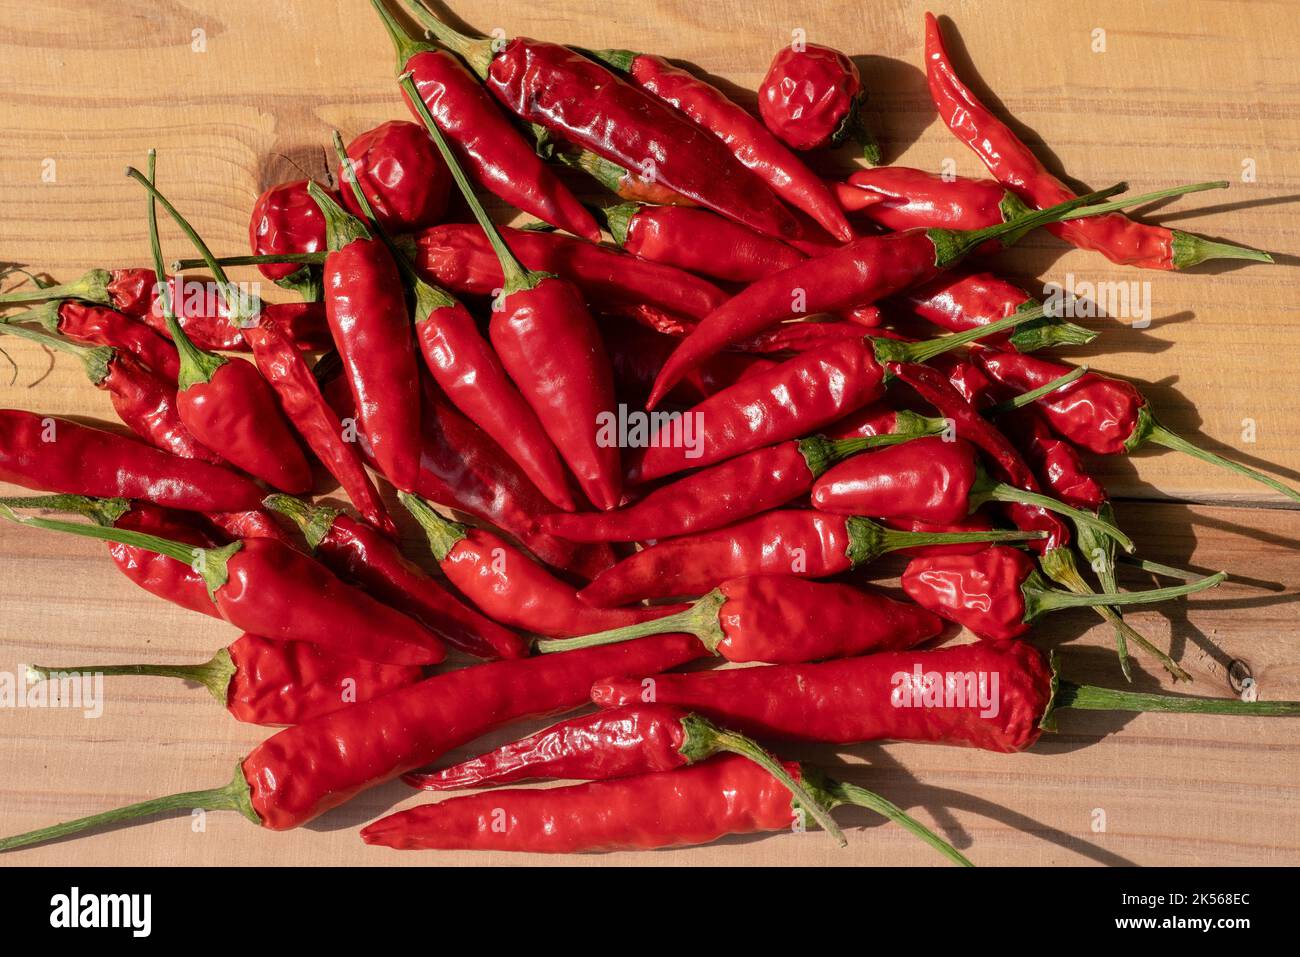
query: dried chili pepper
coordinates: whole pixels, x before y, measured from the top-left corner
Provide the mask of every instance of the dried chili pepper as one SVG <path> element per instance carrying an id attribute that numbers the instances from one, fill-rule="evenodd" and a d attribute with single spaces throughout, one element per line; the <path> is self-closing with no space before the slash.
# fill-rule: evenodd
<path id="1" fill-rule="evenodd" d="M 864 158 L 873 165 L 880 164 L 880 149 L 863 116 L 866 98 L 857 66 L 844 54 L 832 48 L 812 43 L 803 43 L 797 47 L 793 44 L 781 48 L 775 56 L 758 90 L 759 113 L 766 127 L 783 142 L 796 149 L 805 151 L 838 146 L 850 137 L 861 146 Z"/>
<path id="2" fill-rule="evenodd" d="M 310 253 L 324 250 L 326 245 L 325 221 L 318 207 L 308 194 L 306 179 L 273 185 L 258 196 L 252 208 L 249 226 L 249 247 L 254 255 L 273 255 L 287 253 Z M 319 270 L 311 264 L 276 263 L 258 266 L 262 275 L 283 287 L 298 292 L 307 300 L 319 299 L 321 285 Z"/>
<path id="3" fill-rule="evenodd" d="M 346 148 L 351 174 L 363 191 L 380 227 L 391 233 L 410 233 L 435 225 L 446 212 L 452 180 L 420 124 L 392 120 L 360 134 Z M 348 190 L 341 190 L 341 202 L 345 209 L 362 219 L 369 216 Z M 341 167 L 337 178 L 340 183 L 351 181 Z"/>
<path id="4" fill-rule="evenodd" d="M 759 177 L 739 163 L 724 143 L 660 100 L 616 75 L 599 63 L 561 45 L 520 37 L 504 40 L 470 37 L 453 30 L 417 3 L 408 5 L 437 40 L 462 57 L 501 103 L 526 122 L 534 123 L 629 170 L 649 171 L 655 181 L 767 236 L 798 238 L 802 228 Z"/>
<path id="5" fill-rule="evenodd" d="M 980 637 L 994 641 L 1019 637 L 1029 631 L 1030 623 L 1041 614 L 1065 608 L 1143 604 L 1165 601 L 1216 586 L 1228 577 L 1223 571 L 1193 583 L 1148 591 L 1104 595 L 1075 593 L 1048 588 L 1033 560 L 1017 549 L 993 546 L 973 556 L 934 556 L 913 559 L 901 578 L 904 589 L 913 600 L 949 620 L 962 624 Z"/>
<path id="6" fill-rule="evenodd" d="M 695 635 L 710 652 L 733 662 L 802 662 L 912 647 L 936 637 L 944 628 L 938 616 L 920 607 L 854 586 L 806 581 L 792 575 L 753 575 L 725 581 L 685 610 L 653 620 L 586 635 L 538 641 L 539 652 L 560 652 L 657 634 L 683 632 Z"/>
<path id="7" fill-rule="evenodd" d="M 397 74 L 411 73 L 420 101 L 437 122 L 441 131 L 455 144 L 463 161 L 468 164 L 481 184 L 505 202 L 555 226 L 596 242 L 600 239 L 600 229 L 582 204 L 539 158 L 471 73 L 451 53 L 412 38 L 379 0 L 371 0 L 389 35 L 397 52 Z M 408 105 L 417 116 L 415 101 L 408 93 Z"/>
<path id="8" fill-rule="evenodd" d="M 312 484 L 311 469 L 276 401 L 275 393 L 252 365 L 240 359 L 227 358 L 197 348 L 181 328 L 170 305 L 157 232 L 155 203 L 160 203 L 206 257 L 210 254 L 200 237 L 153 184 L 154 152 L 149 152 L 149 178 L 130 167 L 126 173 L 149 191 L 149 230 L 161 305 L 171 338 L 180 354 L 181 368 L 178 380 L 177 407 L 181 422 L 198 441 L 234 465 L 277 488 L 298 493 L 308 491 Z M 224 274 L 217 274 L 218 284 L 233 325 L 256 323 L 257 315 L 232 292 Z"/>
<path id="9" fill-rule="evenodd" d="M 6 316 L 3 323 L 35 322 L 52 335 L 62 335 L 76 341 L 122 350 L 129 353 L 163 382 L 175 384 L 179 371 L 179 356 L 174 346 L 166 339 L 148 327 L 110 308 L 65 300 L 55 300 L 21 314 Z"/>
<path id="10" fill-rule="evenodd" d="M 463 603 L 415 564 L 404 557 L 395 544 L 337 509 L 311 505 L 288 496 L 274 495 L 267 498 L 267 506 L 290 518 L 300 528 L 311 551 L 337 574 L 360 585 L 373 596 L 417 620 L 450 646 L 481 658 L 516 658 L 528 655 L 528 645 L 516 635 Z"/>
<path id="11" fill-rule="evenodd" d="M 887 652 L 821 663 L 719 670 L 652 676 L 631 675 L 594 684 L 591 699 L 605 709 L 650 701 L 686 708 L 726 726 L 757 737 L 845 744 L 888 739 L 945 743 L 1007 753 L 1029 748 L 1045 730 L 1055 729 L 1056 712 L 1062 709 L 1300 717 L 1300 702 L 1223 699 L 1126 692 L 1060 680 L 1053 660 L 1027 642 L 984 641 L 930 650 Z"/>
<path id="12" fill-rule="evenodd" d="M 812 510 L 773 510 L 722 529 L 662 541 L 629 556 L 601 574 L 578 593 L 583 601 L 604 609 L 643 599 L 703 595 L 730 578 L 764 574 L 791 574 L 805 578 L 821 578 L 839 574 L 872 561 L 890 551 L 915 546 L 983 541 L 1026 541 L 1043 537 L 1041 532 L 1000 531 L 942 534 L 922 534 L 890 530 L 865 518 L 833 516 Z"/>
<path id="13" fill-rule="evenodd" d="M 962 83 L 952 65 L 934 15 L 926 13 L 925 59 L 931 96 L 940 116 L 960 141 L 968 144 L 996 179 L 1027 202 L 1044 209 L 1069 199 L 1075 193 L 1048 171 L 1027 146 Z M 1153 269 L 1185 269 L 1208 260 L 1225 258 L 1273 262 L 1268 253 L 1235 245 L 1214 242 L 1184 231 L 1137 223 L 1122 215 L 1115 213 L 1090 221 L 1068 222 L 1047 226 L 1052 233 L 1080 248 L 1099 252 L 1113 262 Z"/>
<path id="14" fill-rule="evenodd" d="M 272 538 L 248 538 L 215 548 L 196 547 L 184 542 L 120 528 L 17 516 L 13 503 L 0 506 L 0 517 L 19 524 L 146 549 L 191 566 L 204 579 L 211 601 L 224 620 L 237 627 L 270 639 L 306 641 L 349 655 L 386 664 L 437 664 L 446 654 L 441 642 L 419 623 L 342 581 L 310 557 Z"/>
<path id="15" fill-rule="evenodd" d="M 416 107 L 466 201 L 496 252 L 505 281 L 493 306 L 488 335 L 504 367 L 534 412 L 588 499 L 599 509 L 617 508 L 621 498 L 621 465 L 618 444 L 600 440 L 599 422 L 615 408 L 612 372 L 597 328 L 576 285 L 556 276 L 527 270 L 516 259 L 479 202 L 432 118 L 418 101 Z M 412 79 L 405 75 L 400 84 L 413 96 Z"/>
<path id="16" fill-rule="evenodd" d="M 657 488 L 629 506 L 612 512 L 546 516 L 541 522 L 543 528 L 566 539 L 585 542 L 654 540 L 715 529 L 785 504 L 810 491 L 820 476 L 838 461 L 869 449 L 898 443 L 945 429 L 946 422 L 901 412 L 893 413 L 889 431 L 868 437 L 836 439 L 816 435 L 750 451 Z"/>
<path id="17" fill-rule="evenodd" d="M 1054 431 L 1076 445 L 1100 455 L 1113 455 L 1131 452 L 1149 442 L 1186 454 L 1258 482 L 1295 501 L 1300 501 L 1300 493 L 1268 475 L 1198 447 L 1172 432 L 1157 421 L 1145 397 L 1130 383 L 1089 371 L 1076 380 L 1040 398 L 1036 404 Z M 978 358 L 984 369 L 996 380 L 1009 388 L 1024 391 L 1044 386 L 1072 372 L 1070 367 L 1039 358 L 1011 353 L 981 352 Z"/>
<path id="18" fill-rule="evenodd" d="M 711 132 L 725 143 L 739 162 L 760 178 L 779 196 L 792 206 L 805 212 L 830 235 L 845 243 L 855 238 L 852 229 L 827 186 L 756 119 L 717 88 L 660 57 L 626 50 L 601 50 L 592 54 L 603 62 L 629 76 L 638 86 L 684 113 L 699 126 Z"/>
<path id="19" fill-rule="evenodd" d="M 494 620 L 514 628 L 549 637 L 569 637 L 653 620 L 679 608 L 597 609 L 581 600 L 574 587 L 551 574 L 548 570 L 489 530 L 465 526 L 445 518 L 416 496 L 398 494 L 402 502 L 424 529 L 432 555 L 450 582 L 477 607 Z"/>
<path id="20" fill-rule="evenodd" d="M 254 482 L 228 469 L 197 460 L 179 458 L 138 441 L 60 418 L 17 410 L 0 410 L 0 480 L 31 489 L 108 498 L 141 499 L 172 508 L 197 511 L 238 511 L 257 508 L 264 493 Z"/>
<path id="21" fill-rule="evenodd" d="M 496 662 L 453 671 L 280 731 L 258 745 L 240 761 L 230 782 L 221 787 L 166 796 L 0 840 L 0 852 L 60 838 L 85 830 L 174 809 L 237 810 L 254 823 L 272 830 L 289 830 L 345 803 L 360 792 L 435 760 L 446 752 L 513 721 L 562 712 L 584 703 L 593 681 L 612 675 L 671 669 L 701 655 L 698 643 L 688 636 L 674 634 L 611 647 L 529 659 Z"/>
<path id="22" fill-rule="evenodd" d="M 203 685 L 238 721 L 261 725 L 295 725 L 413 684 L 423 679 L 423 670 L 417 666 L 387 665 L 330 654 L 312 644 L 295 641 L 273 641 L 246 633 L 226 648 L 222 648 L 208 661 L 199 665 L 161 664 L 93 665 L 70 667 L 28 666 L 28 674 L 38 680 L 58 680 L 62 674 L 89 674 L 172 677 Z"/>
<path id="23" fill-rule="evenodd" d="M 1090 217 L 1157 198 L 1225 186 L 1223 181 L 1183 187 L 1114 202 L 1100 202 L 1127 188 L 1125 184 L 1029 213 L 1005 223 L 977 230 L 918 229 L 864 238 L 753 283 L 706 317 L 666 364 L 649 402 L 652 408 L 685 372 L 730 344 L 753 335 L 774 324 L 796 316 L 839 311 L 870 304 L 934 279 L 974 250 L 992 239 L 1008 246 L 1036 227 L 1068 218 Z"/>

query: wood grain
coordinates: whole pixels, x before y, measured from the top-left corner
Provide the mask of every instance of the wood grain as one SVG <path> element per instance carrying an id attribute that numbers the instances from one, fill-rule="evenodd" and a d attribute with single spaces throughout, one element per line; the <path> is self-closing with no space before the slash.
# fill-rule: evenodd
<path id="1" fill-rule="evenodd" d="M 1274 464 L 1278 475 L 1300 481 L 1300 393 L 1295 388 L 1297 311 L 1295 198 L 1300 194 L 1300 17 L 1291 3 L 937 2 L 958 30 L 958 66 L 1058 169 L 1095 188 L 1126 178 L 1135 191 L 1222 177 L 1233 190 L 1186 199 L 1152 212 L 1161 222 L 1274 250 L 1281 265 L 1169 275 L 1123 270 L 1037 234 L 998 264 L 1028 282 L 1148 282 L 1154 320 L 1145 330 L 1120 319 L 1098 320 L 1103 337 L 1071 355 L 1141 383 L 1170 427 L 1231 454 Z M 243 251 L 248 205 L 263 186 L 306 172 L 320 176 L 331 127 L 349 136 L 404 112 L 394 90 L 390 46 L 366 2 L 49 2 L 35 18 L 28 4 L 0 0 L 0 100 L 6 149 L 0 157 L 0 258 L 68 279 L 90 266 L 137 265 L 148 261 L 142 195 L 120 173 L 157 146 L 161 184 L 218 250 Z M 803 752 L 915 811 L 983 864 L 1300 864 L 1300 812 L 1296 806 L 1300 726 L 1284 721 L 1066 713 L 1059 732 L 1018 757 L 900 744 Z M 543 0 L 530 6 L 485 0 L 455 6 L 469 24 L 595 47 L 637 47 L 691 63 L 748 96 L 792 29 L 860 56 L 887 161 L 980 175 L 979 163 L 935 121 L 920 70 L 921 5 L 778 1 L 766 4 Z M 1239 576 L 1212 595 L 1131 617 L 1159 645 L 1170 641 L 1202 694 L 1229 695 L 1228 664 L 1245 661 L 1266 698 L 1300 698 L 1294 589 L 1300 581 L 1300 513 L 1252 506 L 1276 501 L 1262 489 L 1166 452 L 1099 464 L 1113 491 L 1128 498 L 1172 497 L 1199 504 L 1121 504 L 1121 518 L 1150 558 Z M 91 721 L 69 710 L 0 710 L 0 832 L 9 833 L 168 792 L 224 783 L 236 759 L 266 732 L 234 723 L 203 691 L 156 679 L 109 680 L 105 715 Z M 97 545 L 0 527 L 0 671 L 28 662 L 200 660 L 235 637 L 227 626 L 174 609 L 124 585 Z M 377 789 L 298 833 L 264 834 L 233 814 L 210 814 L 201 833 L 179 817 L 4 857 L 4 863 L 376 864 L 533 863 L 527 856 L 401 855 L 361 846 L 355 828 L 396 803 L 418 804 L 400 784 Z M 738 841 L 692 850 L 583 858 L 594 865 L 935 863 L 938 858 L 896 830 L 847 813 L 852 846 L 842 853 L 816 834 Z M 18 370 L 14 384 L 0 384 L 0 405 L 111 420 L 111 408 L 72 362 L 5 341 Z M 1038 629 L 1044 644 L 1064 644 L 1068 676 L 1111 686 L 1118 681 L 1107 634 L 1074 612 Z M 827 175 L 850 169 L 848 152 L 817 159 Z M 178 233 L 164 235 L 169 257 L 185 251 Z M 1093 52 L 1096 30 L 1105 30 L 1106 53 Z M 1240 181 L 1244 162 L 1254 162 L 1255 182 Z M 1138 687 L 1162 683 L 1150 667 Z"/>

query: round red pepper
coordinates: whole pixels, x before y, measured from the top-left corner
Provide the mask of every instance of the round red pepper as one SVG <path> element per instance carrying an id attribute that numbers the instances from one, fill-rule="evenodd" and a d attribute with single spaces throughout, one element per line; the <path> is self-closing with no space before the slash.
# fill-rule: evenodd
<path id="1" fill-rule="evenodd" d="M 358 183 L 365 194 L 376 220 L 383 229 L 391 233 L 411 233 L 435 225 L 445 214 L 452 183 L 446 166 L 432 146 L 422 126 L 406 121 L 389 121 L 361 134 L 347 146 L 346 152 Z M 349 191 L 341 190 L 342 205 L 356 216 L 365 218 L 366 214 Z M 345 182 L 344 170 L 339 169 L 338 182 Z"/>
<path id="2" fill-rule="evenodd" d="M 851 137 L 862 146 L 864 158 L 874 165 L 880 163 L 880 150 L 862 115 L 866 97 L 857 66 L 845 54 L 826 46 L 804 43 L 784 47 L 776 54 L 758 90 L 759 113 L 766 127 L 783 142 L 795 149 L 804 151 L 838 146 Z"/>
<path id="3" fill-rule="evenodd" d="M 255 255 L 310 253 L 324 250 L 326 246 L 326 224 L 319 208 L 307 193 L 307 180 L 297 180 L 271 186 L 256 199 L 250 215 L 249 232 L 250 251 Z M 319 291 L 319 278 L 311 264 L 274 263 L 258 265 L 258 269 L 264 277 L 291 289 L 311 290 L 310 298 L 316 298 Z"/>

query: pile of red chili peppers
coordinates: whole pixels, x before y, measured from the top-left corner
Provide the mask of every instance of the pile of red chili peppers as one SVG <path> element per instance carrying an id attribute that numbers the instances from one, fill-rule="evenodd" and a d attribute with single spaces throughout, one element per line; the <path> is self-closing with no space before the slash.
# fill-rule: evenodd
<path id="1" fill-rule="evenodd" d="M 987 167 L 991 180 L 879 165 L 828 184 L 799 157 L 853 139 L 872 164 L 883 156 L 862 79 L 848 55 L 814 43 L 777 51 L 752 114 L 702 77 L 653 54 L 461 34 L 412 1 L 417 30 L 383 0 L 370 0 L 396 50 L 396 89 L 411 112 L 336 144 L 335 181 L 270 183 L 251 206 L 248 255 L 217 257 L 148 173 L 133 170 L 150 241 L 146 265 L 21 286 L 0 295 L 0 331 L 73 356 L 111 400 L 126 432 L 14 409 L 0 411 L 0 480 L 41 494 L 0 500 L 0 518 L 37 530 L 102 540 L 124 576 L 159 599 L 231 623 L 241 634 L 203 663 L 31 666 L 31 681 L 84 673 L 182 678 L 203 685 L 240 721 L 280 728 L 237 762 L 229 784 L 145 802 L 0 840 L 5 851 L 169 809 L 232 809 L 267 829 L 293 828 L 394 777 L 433 792 L 565 778 L 569 786 L 483 791 L 393 813 L 363 829 L 364 842 L 398 848 L 589 852 L 704 844 L 727 835 L 819 827 L 844 843 L 830 809 L 848 803 L 883 814 L 959 865 L 970 860 L 885 797 L 768 751 L 789 741 L 921 740 L 1011 753 L 1031 746 L 1064 708 L 1296 716 L 1300 703 L 1146 694 L 1070 683 L 1032 642 L 1032 622 L 1054 609 L 1091 607 L 1114 629 L 1122 682 L 1142 655 L 1184 680 L 1191 676 L 1122 617 L 1124 606 L 1179 599 L 1222 582 L 1142 561 L 1084 455 L 1124 454 L 1149 441 L 1248 476 L 1295 501 L 1300 495 L 1274 478 L 1197 448 L 1168 430 L 1133 385 L 1040 354 L 1093 339 L 1097 332 L 1061 320 L 1005 276 L 959 261 L 1008 247 L 1038 226 L 1116 263 L 1173 271 L 1223 257 L 1270 262 L 1268 254 L 1129 219 L 1121 209 L 1226 183 L 1204 183 L 1128 199 L 1123 185 L 1077 197 L 960 80 L 934 17 L 926 15 L 924 63 L 937 114 Z M 436 767 L 442 756 L 513 722 L 586 708 L 586 712 L 453 766 Z M 263 304 L 226 275 L 252 265 L 295 301 Z M 163 261 L 157 206 L 186 234 L 198 258 Z M 1146 591 L 1120 591 L 1115 563 L 1127 560 L 1178 583 Z M 479 201 L 483 191 L 540 222 L 522 230 L 497 226 Z M 570 189 L 585 171 L 613 194 L 594 214 Z M 893 553 L 902 590 L 866 584 L 874 561 Z M 944 334 L 921 342 L 909 335 L 926 321 Z M 751 667 L 674 668 L 720 658 Z M 473 215 L 454 221 L 453 185 Z"/>

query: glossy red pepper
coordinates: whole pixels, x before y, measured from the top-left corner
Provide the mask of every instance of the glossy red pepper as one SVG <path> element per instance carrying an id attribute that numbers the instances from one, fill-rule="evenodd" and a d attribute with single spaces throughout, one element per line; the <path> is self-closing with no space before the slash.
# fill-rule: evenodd
<path id="1" fill-rule="evenodd" d="M 593 681 L 609 676 L 670 669 L 701 655 L 700 645 L 691 637 L 672 634 L 617 646 L 529 659 L 496 662 L 452 671 L 281 731 L 254 747 L 240 762 L 231 781 L 224 786 L 163 797 L 0 840 L 0 852 L 51 840 L 92 828 L 178 808 L 238 811 L 251 821 L 274 831 L 298 827 L 366 790 L 438 759 L 444 753 L 516 720 L 558 713 L 583 704 Z"/>
<path id="2" fill-rule="evenodd" d="M 584 172 L 606 189 L 623 199 L 631 202 L 688 207 L 699 207 L 699 203 L 668 188 L 652 178 L 627 169 L 575 144 L 555 139 L 549 130 L 533 124 L 531 128 L 537 142 L 537 150 L 540 155 Z"/>
<path id="3" fill-rule="evenodd" d="M 844 190 L 860 190 L 874 198 L 874 202 L 853 199 L 845 205 L 862 212 L 866 218 L 892 231 L 936 227 L 961 230 L 979 229 L 1007 221 L 1025 213 L 1026 207 L 1016 195 L 998 182 L 947 175 L 940 175 L 902 165 L 858 170 L 849 176 Z"/>
<path id="4" fill-rule="evenodd" d="M 857 67 L 848 56 L 830 47 L 804 42 L 781 48 L 775 56 L 758 90 L 759 113 L 766 127 L 787 145 L 799 150 L 812 150 L 838 146 L 850 137 L 861 145 L 864 157 L 874 165 L 880 163 L 880 150 L 862 115 L 866 97 Z"/>
<path id="5" fill-rule="evenodd" d="M 570 637 L 654 620 L 678 608 L 597 609 L 579 599 L 576 588 L 552 575 L 547 569 L 491 531 L 462 525 L 444 518 L 418 497 L 401 495 L 403 503 L 424 529 L 431 553 L 450 582 L 473 604 L 495 621 L 520 630 L 551 637 Z"/>
<path id="6" fill-rule="evenodd" d="M 644 599 L 703 595 L 728 579 L 761 574 L 793 575 L 804 578 L 825 578 L 870 562 L 889 551 L 912 546 L 980 541 L 1023 541 L 1037 533 L 997 532 L 945 535 L 921 535 L 890 530 L 864 518 L 833 516 L 807 510 L 774 510 L 716 531 L 699 533 L 659 542 L 620 561 L 579 592 L 580 599 L 596 607 L 609 608 Z"/>
<path id="7" fill-rule="evenodd" d="M 82 674 L 172 677 L 203 685 L 239 722 L 273 726 L 294 725 L 391 692 L 423 679 L 423 670 L 417 666 L 387 665 L 334 655 L 306 642 L 269 640 L 246 633 L 226 648 L 222 648 L 208 661 L 199 665 L 161 664 L 93 665 L 70 667 L 29 666 L 29 672 L 44 680 L 58 680 L 63 675 Z"/>
<path id="8" fill-rule="evenodd" d="M 416 106 L 458 187 L 498 257 L 505 280 L 493 305 L 488 334 L 499 358 L 589 500 L 599 509 L 615 509 L 621 500 L 622 473 L 618 443 L 603 439 L 601 421 L 615 412 L 612 370 L 597 327 L 577 286 L 554 275 L 526 270 L 511 252 L 474 193 L 432 117 L 417 102 Z M 411 94 L 414 89 L 410 77 L 404 77 L 401 85 Z"/>
<path id="9" fill-rule="evenodd" d="M 549 653 L 623 641 L 653 634 L 684 632 L 695 635 L 710 652 L 733 662 L 804 662 L 914 646 L 936 637 L 944 628 L 937 616 L 921 608 L 854 586 L 806 581 L 790 575 L 753 575 L 725 581 L 686 610 L 651 621 L 572 638 L 546 639 L 537 643 L 540 652 Z"/>
<path id="10" fill-rule="evenodd" d="M 287 546 L 298 548 L 297 543 L 275 520 L 265 508 L 240 512 L 216 512 L 204 513 L 206 521 L 221 533 L 224 542 L 247 538 L 271 538 Z"/>
<path id="11" fill-rule="evenodd" d="M 338 579 L 322 565 L 301 552 L 273 538 L 248 538 L 215 548 L 194 547 L 188 543 L 123 529 L 81 524 L 52 519 L 18 517 L 13 507 L 26 507 L 21 502 L 0 506 L 0 517 L 19 524 L 146 549 L 190 565 L 202 576 L 213 604 L 223 619 L 235 626 L 270 639 L 308 641 L 340 653 L 386 664 L 437 664 L 446 652 L 440 641 L 417 622 Z"/>
<path id="12" fill-rule="evenodd" d="M 958 139 L 970 146 L 998 182 L 1015 191 L 1025 202 L 1043 209 L 1068 199 L 1075 194 L 1047 170 L 1027 146 L 963 84 L 952 65 L 935 16 L 927 12 L 925 58 L 930 94 L 940 116 Z M 1184 269 L 1210 259 L 1226 258 L 1273 262 L 1267 253 L 1238 246 L 1213 242 L 1183 231 L 1136 223 L 1124 215 L 1113 213 L 1097 219 L 1047 226 L 1054 234 L 1080 248 L 1096 251 L 1117 263 L 1155 269 Z"/>
<path id="13" fill-rule="evenodd" d="M 1130 383 L 1091 372 L 1087 373 L 1038 399 L 1036 405 L 1054 431 L 1074 444 L 1097 454 L 1112 455 L 1131 452 L 1149 442 L 1189 455 L 1262 484 L 1295 501 L 1300 501 L 1300 493 L 1266 474 L 1200 448 L 1167 429 L 1156 420 L 1145 397 Z M 1073 371 L 1068 366 L 1029 356 L 980 351 L 977 356 L 984 369 L 1003 386 L 1023 392 L 1042 387 Z"/>
<path id="14" fill-rule="evenodd" d="M 892 428 L 899 430 L 876 436 L 835 440 L 819 435 L 760 448 L 701 470 L 657 488 L 630 505 L 612 512 L 545 516 L 541 527 L 566 539 L 589 542 L 654 540 L 715 529 L 786 504 L 810 491 L 819 477 L 837 461 L 871 448 L 892 444 L 945 428 L 945 421 L 895 413 Z"/>
<path id="15" fill-rule="evenodd" d="M 552 225 L 596 242 L 600 239 L 600 229 L 581 203 L 541 160 L 476 79 L 453 54 L 412 38 L 379 0 L 372 0 L 372 5 L 384 23 L 397 52 L 397 74 L 411 73 L 420 101 L 433 116 L 441 131 L 454 143 L 462 161 L 468 165 L 480 183 L 512 207 L 518 208 Z M 414 101 L 407 95 L 407 104 L 418 118 Z"/>
<path id="16" fill-rule="evenodd" d="M 1010 435 L 1043 483 L 1057 498 L 1073 507 L 1098 511 L 1108 504 L 1108 496 L 1104 487 L 1089 474 L 1076 449 L 1069 443 L 1056 437 L 1041 414 L 1033 407 L 1014 410 L 998 418 L 998 426 Z"/>
<path id="17" fill-rule="evenodd" d="M 798 238 L 802 228 L 760 178 L 739 163 L 725 144 L 656 97 L 631 84 L 592 59 L 561 45 L 516 36 L 506 40 L 470 38 L 451 29 L 416 3 L 410 8 L 436 39 L 465 59 L 501 104 L 526 122 L 534 123 L 629 170 L 646 173 L 657 182 L 767 236 Z"/>
<path id="18" fill-rule="evenodd" d="M 361 586 L 374 597 L 416 619 L 449 645 L 478 658 L 524 658 L 530 649 L 523 639 L 465 604 L 402 554 L 394 543 L 337 509 L 311 505 L 287 496 L 269 496 L 267 505 L 292 519 L 299 526 L 311 551 L 335 573 Z"/>
<path id="19" fill-rule="evenodd" d="M 111 308 L 74 301 L 53 301 L 22 314 L 3 317 L 4 322 L 32 321 L 38 323 L 51 335 L 62 335 L 78 342 L 110 347 L 127 352 L 164 383 L 175 384 L 179 370 L 179 357 L 175 348 L 169 341 L 142 323 L 136 321 Z"/>
<path id="20" fill-rule="evenodd" d="M 1228 577 L 1222 572 L 1193 583 L 1156 590 L 1105 595 L 1072 593 L 1048 588 L 1033 559 L 1017 549 L 994 546 L 972 556 L 943 555 L 912 559 L 902 577 L 903 590 L 917 603 L 943 617 L 964 626 L 985 640 L 1007 640 L 1027 634 L 1031 622 L 1043 613 L 1065 608 L 1154 603 L 1213 587 Z"/>
<path id="21" fill-rule="evenodd" d="M 624 50 L 603 50 L 593 54 L 603 62 L 623 72 L 639 87 L 685 114 L 699 126 L 711 132 L 725 143 L 737 160 L 766 183 L 770 189 L 792 206 L 805 212 L 830 235 L 845 243 L 855 238 L 852 229 L 827 186 L 756 119 L 714 86 L 658 56 Z"/>
<path id="22" fill-rule="evenodd" d="M 326 228 L 324 218 L 316 204 L 307 193 L 307 179 L 273 185 L 259 195 L 252 208 L 249 225 L 249 243 L 251 254 L 258 255 L 296 254 L 324 251 L 326 247 Z M 310 264 L 274 263 L 259 265 L 259 270 L 263 276 L 287 288 L 301 291 L 307 299 L 319 299 L 320 284 L 319 271 Z"/>
<path id="23" fill-rule="evenodd" d="M 16 410 L 0 410 L 0 480 L 29 489 L 110 498 L 141 499 L 172 508 L 197 511 L 238 511 L 257 508 L 264 493 L 253 481 L 228 469 L 197 460 L 180 458 L 129 438 L 56 417 Z"/>
<path id="24" fill-rule="evenodd" d="M 635 407 L 642 407 L 664 362 L 676 346 L 676 339 L 626 319 L 604 315 L 599 321 L 603 340 L 613 368 L 616 392 L 620 401 Z M 721 353 L 698 368 L 680 382 L 668 396 L 669 400 L 691 405 L 742 380 L 769 370 L 777 364 L 776 360 L 757 355 Z"/>
<path id="25" fill-rule="evenodd" d="M 441 220 L 446 210 L 452 184 L 445 165 L 433 148 L 421 124 L 392 120 L 362 133 L 347 146 L 346 153 L 357 181 L 364 193 L 379 225 L 389 233 L 411 233 L 434 225 Z M 347 189 L 341 189 L 342 206 L 363 220 L 367 214 Z M 340 169 L 337 179 L 341 183 L 346 182 L 344 172 Z"/>

